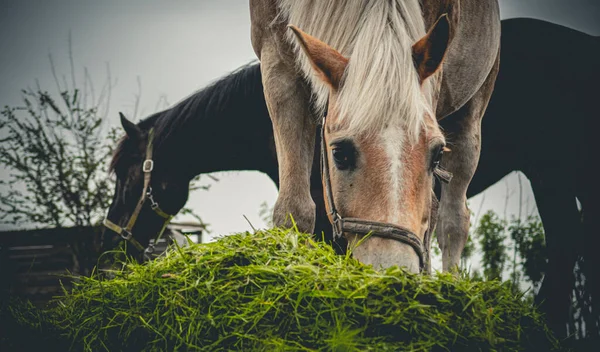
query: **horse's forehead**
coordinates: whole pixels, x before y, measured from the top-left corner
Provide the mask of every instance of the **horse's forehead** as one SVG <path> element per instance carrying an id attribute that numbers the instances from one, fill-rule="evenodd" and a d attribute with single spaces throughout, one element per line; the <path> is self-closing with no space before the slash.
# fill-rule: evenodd
<path id="1" fill-rule="evenodd" d="M 374 124 L 370 129 L 353 128 L 351 120 L 355 119 L 368 118 L 368 116 L 354 116 L 350 119 L 344 117 L 338 104 L 339 96 L 338 92 L 330 92 L 329 99 L 326 123 L 325 127 L 327 133 L 340 137 L 345 135 L 348 138 L 359 138 L 363 136 L 376 139 L 384 135 L 390 136 L 390 128 L 396 136 L 403 139 L 406 135 L 412 144 L 421 143 L 421 134 L 425 135 L 427 140 L 438 139 L 444 139 L 435 115 L 434 111 L 429 109 L 423 109 L 420 117 L 416 123 L 414 119 L 407 118 L 406 111 L 402 109 L 398 110 L 393 114 L 395 118 L 388 121 L 384 124 L 378 126 Z M 425 99 L 426 92 L 422 91 L 422 98 Z"/>
<path id="2" fill-rule="evenodd" d="M 118 178 L 132 181 L 141 177 L 141 169 L 144 156 L 140 152 L 141 148 L 133 143 L 130 144 L 121 146 L 123 147 L 115 153 L 111 167 L 115 172 Z"/>
<path id="3" fill-rule="evenodd" d="M 434 116 L 426 114 L 417 139 L 406 138 L 410 133 L 407 126 L 400 121 L 391 122 L 379 129 L 374 131 L 358 131 L 349 129 L 345 120 L 339 121 L 334 114 L 330 119 L 328 116 L 325 128 L 330 141 L 338 139 L 347 138 L 351 139 L 362 145 L 381 144 L 385 142 L 391 146 L 395 144 L 400 148 L 412 147 L 416 145 L 427 145 L 437 141 L 445 142 L 444 136 Z"/>

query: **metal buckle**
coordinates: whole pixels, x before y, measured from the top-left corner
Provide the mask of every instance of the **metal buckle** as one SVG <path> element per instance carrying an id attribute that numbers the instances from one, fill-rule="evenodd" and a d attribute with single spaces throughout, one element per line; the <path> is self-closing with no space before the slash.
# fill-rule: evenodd
<path id="1" fill-rule="evenodd" d="M 131 232 L 123 228 L 120 234 L 119 235 L 125 240 L 129 241 L 133 236 Z"/>
<path id="2" fill-rule="evenodd" d="M 152 256 L 155 250 L 153 245 L 151 243 L 144 251 L 143 253 L 143 257 L 144 261 L 151 261 L 153 260 Z"/>
<path id="3" fill-rule="evenodd" d="M 155 210 L 159 205 L 153 198 L 152 191 L 152 187 L 149 187 L 147 193 L 146 192 L 146 197 L 150 200 L 151 204 L 151 209 Z"/>
<path id="4" fill-rule="evenodd" d="M 338 238 L 341 238 L 343 233 L 343 219 L 339 216 L 340 215 L 336 212 L 332 214 L 333 220 L 333 228 L 334 236 Z"/>
<path id="5" fill-rule="evenodd" d="M 154 164 L 152 159 L 146 159 L 143 163 L 143 164 L 142 168 L 144 173 L 148 173 L 152 171 L 153 169 Z"/>
<path id="6" fill-rule="evenodd" d="M 149 254 L 153 254 L 155 250 L 154 244 L 149 244 L 147 248 L 145 249 L 145 253 Z"/>

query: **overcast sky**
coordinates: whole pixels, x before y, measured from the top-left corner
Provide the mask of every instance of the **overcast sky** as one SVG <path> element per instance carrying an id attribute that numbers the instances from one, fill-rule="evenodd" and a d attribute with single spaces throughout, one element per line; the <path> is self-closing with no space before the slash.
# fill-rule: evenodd
<path id="1" fill-rule="evenodd" d="M 132 115 L 138 76 L 142 82 L 141 118 L 153 112 L 160 97 L 166 96 L 171 105 L 212 81 L 255 58 L 250 42 L 249 4 L 247 0 L 180 1 L 126 0 L 83 1 L 79 0 L 1 0 L 0 9 L 0 106 L 20 103 L 20 89 L 33 85 L 36 78 L 48 89 L 54 88 L 48 57 L 52 53 L 59 73 L 68 74 L 68 33 L 72 33 L 73 50 L 77 75 L 81 76 L 83 67 L 87 67 L 98 86 L 105 77 L 105 64 L 109 63 L 113 76 L 118 79 L 111 104 L 110 124 L 117 124 L 117 111 Z M 195 209 L 210 225 L 214 235 L 251 229 L 241 215 L 246 215 L 256 227 L 266 226 L 258 217 L 259 204 L 265 201 L 272 206 L 278 192 L 268 177 L 257 172 L 217 173 L 220 182 L 214 183 L 210 191 L 193 194 L 188 204 Z M 589 34 L 600 35 L 600 0 L 500 0 L 502 18 L 525 17 L 539 18 L 580 30 Z M 516 175 L 512 175 L 486 191 L 482 210 L 491 209 L 503 213 L 507 186 L 513 194 L 509 207 L 509 214 L 517 210 L 518 184 Z M 525 198 L 534 208 L 534 203 L 529 184 L 525 179 Z M 479 196 L 470 200 L 471 207 L 476 212 L 483 198 Z M 6 170 L 0 170 L 0 177 L 6 177 Z"/>

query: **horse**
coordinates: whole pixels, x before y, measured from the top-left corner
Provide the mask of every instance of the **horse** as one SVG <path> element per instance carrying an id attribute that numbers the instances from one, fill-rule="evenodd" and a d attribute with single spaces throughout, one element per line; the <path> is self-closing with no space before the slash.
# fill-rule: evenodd
<path id="1" fill-rule="evenodd" d="M 106 227 L 102 235 L 102 251 L 109 251 L 124 239 L 130 244 L 126 247 L 127 254 L 141 261 L 154 250 L 149 244 L 151 239 L 160 237 L 170 218 L 181 210 L 188 198 L 189 184 L 196 175 L 218 171 L 255 169 L 263 172 L 277 181 L 276 161 L 274 155 L 270 120 L 253 118 L 254 112 L 266 113 L 260 73 L 258 69 L 245 67 L 210 86 L 195 93 L 168 109 L 152 115 L 135 124 L 120 113 L 120 121 L 125 132 L 115 149 L 109 170 L 117 175 L 113 199 L 104 222 Z M 200 136 L 197 131 L 209 131 Z M 229 131 L 235 125 L 235 131 Z M 207 154 L 207 150 L 215 151 Z"/>
<path id="2" fill-rule="evenodd" d="M 599 60 L 597 39 L 564 27 L 533 19 L 502 20 L 502 63 L 491 100 L 482 124 L 483 143 L 478 167 L 466 193 L 469 198 L 478 194 L 514 170 L 521 170 L 531 181 L 549 246 L 564 246 L 567 260 L 556 250 L 550 250 L 546 275 L 538 299 L 553 303 L 542 306 L 559 322 L 568 306 L 567 298 L 572 282 L 573 248 L 579 241 L 559 241 L 568 229 L 578 229 L 582 224 L 576 215 L 577 207 L 571 196 L 573 189 L 592 189 L 596 183 L 580 178 L 584 173 L 575 173 L 572 165 L 563 167 L 565 161 L 575 161 L 561 153 L 549 153 L 545 148 L 556 140 L 569 140 L 569 147 L 586 150 L 589 139 L 579 137 L 579 127 L 591 132 L 598 129 L 593 97 L 594 87 L 590 82 L 597 81 L 600 76 L 590 70 L 593 66 L 580 66 L 566 54 L 573 51 L 559 49 L 574 45 L 584 54 L 580 57 Z M 134 127 L 126 119 L 122 119 L 123 125 L 136 139 L 125 136 L 117 149 L 111 165 L 113 169 L 122 168 L 108 217 L 125 227 L 128 217 L 124 210 L 133 211 L 139 190 L 143 187 L 141 179 L 127 181 L 126 171 L 134 167 L 141 170 L 148 132 L 152 127 L 166 135 L 158 139 L 175 139 L 179 141 L 165 152 L 158 149 L 158 154 L 180 162 L 172 164 L 172 172 L 177 173 L 188 167 L 199 173 L 232 170 L 255 170 L 265 173 L 278 187 L 279 181 L 273 131 L 263 92 L 260 64 L 248 64 L 170 108 L 143 120 Z M 341 238 L 334 241 L 324 204 L 323 191 L 319 169 L 320 132 L 315 132 L 316 142 L 311 178 L 311 196 L 316 206 L 316 232 L 342 252 L 346 247 Z M 179 210 L 169 197 L 181 198 L 189 180 L 183 179 L 179 185 L 170 182 L 158 199 L 173 215 Z M 134 228 L 135 237 L 146 247 L 151 237 L 160 230 L 161 220 L 156 225 L 146 224 L 144 228 Z M 591 251 L 594 246 L 584 246 L 586 262 L 593 264 L 596 258 Z M 104 237 L 105 249 L 110 249 L 119 236 L 110 236 L 106 231 Z M 554 182 L 552 192 L 543 187 L 550 175 L 565 182 Z M 202 138 L 179 139 L 180 129 L 185 135 L 191 131 L 202 134 Z M 147 208 L 137 226 L 142 226 L 153 213 Z M 570 127 L 563 124 L 562 116 L 571 116 L 573 123 Z M 566 96 L 561 88 L 566 84 L 574 90 Z M 587 232 L 586 243 L 595 243 L 596 239 Z M 156 189 L 162 180 L 153 174 Z M 215 144 L 223 147 L 218 154 L 213 152 Z M 159 159 L 156 163 L 157 170 L 165 168 Z M 183 158 L 191 149 L 195 152 L 193 157 Z M 581 237 L 577 231 L 568 230 L 577 238 Z M 548 166 L 562 165 L 548 172 Z M 584 209 L 594 205 L 584 201 Z M 541 41 L 550 33 L 552 40 Z M 545 65 L 539 65 L 539 58 L 544 58 Z M 600 296 L 596 287 L 594 297 Z M 126 192 L 132 195 L 124 200 Z M 565 134 L 566 126 L 571 129 Z M 539 133 L 542 126 L 545 133 Z"/>
<path id="3" fill-rule="evenodd" d="M 482 144 L 479 164 L 466 195 L 471 196 L 481 192 L 490 185 L 514 170 L 519 170 L 530 180 L 538 210 L 544 227 L 547 255 L 547 264 L 543 281 L 535 300 L 542 305 L 553 330 L 565 336 L 574 281 L 573 269 L 578 256 L 583 256 L 587 285 L 592 296 L 594 314 L 598 317 L 600 292 L 598 269 L 600 264 L 596 250 L 598 242 L 597 227 L 591 225 L 600 214 L 592 197 L 599 194 L 597 181 L 592 178 L 591 133 L 600 129 L 597 105 L 600 76 L 600 39 L 562 26 L 534 19 L 512 19 L 502 21 L 501 64 L 494 91 L 482 124 Z M 599 331 L 597 327 L 588 327 L 589 331 Z M 580 212 L 575 197 L 580 201 Z"/>
<path id="4" fill-rule="evenodd" d="M 344 237 L 351 242 L 363 241 L 352 253 L 358 260 L 376 267 L 403 266 L 414 273 L 427 267 L 428 238 L 435 225 L 435 201 L 431 195 L 434 174 L 447 182 L 449 173 L 455 174 L 452 182 L 442 185 L 437 232 L 442 251 L 443 269 L 447 271 L 457 267 L 468 235 L 469 213 L 466 204 L 466 192 L 478 161 L 480 145 L 480 122 L 492 92 L 499 65 L 500 37 L 500 18 L 497 0 L 436 1 L 432 0 L 377 0 L 360 2 L 276 0 L 250 0 L 251 44 L 260 61 L 265 97 L 273 125 L 279 170 L 280 191 L 275 205 L 273 218 L 275 225 L 284 225 L 291 213 L 301 231 L 313 231 L 315 224 L 315 205 L 310 194 L 310 179 L 318 117 L 323 116 L 321 161 L 327 212 L 335 237 Z M 443 134 L 437 122 L 444 118 L 447 122 Z M 447 143 L 452 151 L 440 160 Z M 361 236 L 368 233 L 372 235 L 365 240 Z"/>

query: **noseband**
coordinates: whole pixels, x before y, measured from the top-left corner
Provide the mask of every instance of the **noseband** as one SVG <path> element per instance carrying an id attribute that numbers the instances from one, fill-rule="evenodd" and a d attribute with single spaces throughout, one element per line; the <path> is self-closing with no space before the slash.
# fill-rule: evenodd
<path id="1" fill-rule="evenodd" d="M 152 194 L 152 188 L 150 185 L 151 175 L 154 165 L 152 158 L 154 130 L 150 129 L 148 137 L 148 142 L 146 150 L 146 158 L 142 165 L 142 170 L 144 174 L 144 184 L 142 194 L 132 215 L 128 221 L 125 228 L 122 227 L 109 220 L 108 217 L 103 220 L 103 225 L 109 229 L 117 233 L 123 239 L 131 243 L 137 249 L 144 252 L 144 256 L 148 259 L 155 249 L 155 245 L 162 236 L 163 232 L 173 216 L 168 214 L 163 211 L 155 200 Z M 133 237 L 132 230 L 147 199 L 150 201 L 152 210 L 158 215 L 164 219 L 163 225 L 156 236 L 153 244 L 149 244 L 147 248 L 143 247 L 140 242 Z"/>
<path id="2" fill-rule="evenodd" d="M 404 244 L 411 246 L 419 258 L 419 272 L 428 271 L 430 264 L 430 255 L 429 251 L 431 234 L 435 225 L 435 222 L 432 216 L 437 217 L 437 200 L 432 189 L 432 203 L 429 227 L 425 234 L 423 241 L 411 231 L 405 228 L 389 223 L 385 223 L 354 218 L 345 218 L 340 215 L 335 206 L 332 190 L 329 168 L 327 150 L 325 142 L 325 131 L 327 111 L 324 114 L 321 129 L 321 173 L 331 217 L 334 239 L 339 238 L 346 232 L 362 235 L 370 234 L 372 236 L 395 240 Z M 434 175 L 443 182 L 448 183 L 452 177 L 451 173 L 436 165 L 434 169 Z"/>

